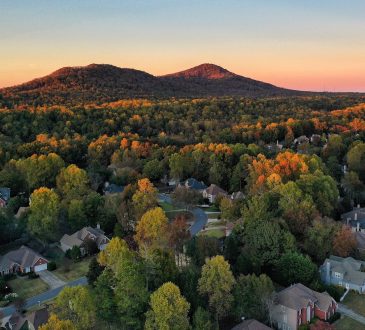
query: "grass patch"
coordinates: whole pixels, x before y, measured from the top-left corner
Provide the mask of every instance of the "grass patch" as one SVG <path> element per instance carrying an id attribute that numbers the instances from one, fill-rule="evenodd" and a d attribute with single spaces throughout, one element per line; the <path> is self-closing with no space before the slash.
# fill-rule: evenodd
<path id="1" fill-rule="evenodd" d="M 219 208 L 214 205 L 212 205 L 210 206 L 206 208 L 205 207 L 201 209 L 205 210 L 203 211 L 212 212 L 220 212 Z"/>
<path id="2" fill-rule="evenodd" d="M 362 324 L 348 317 L 344 316 L 339 320 L 334 323 L 336 330 L 355 330 L 353 329 L 360 330 L 365 330 L 365 325 Z"/>
<path id="3" fill-rule="evenodd" d="M 343 304 L 347 306 L 349 308 L 362 315 L 365 316 L 365 296 L 352 291 L 350 291 L 345 298 L 343 302 Z"/>
<path id="4" fill-rule="evenodd" d="M 171 204 L 166 202 L 160 202 L 159 204 L 164 211 L 167 212 L 172 211 L 176 208 Z"/>
<path id="5" fill-rule="evenodd" d="M 62 280 L 66 282 L 69 282 L 77 279 L 86 275 L 88 271 L 90 262 L 93 257 L 88 257 L 74 263 L 66 258 L 64 258 L 62 263 L 57 264 L 58 268 L 52 272 Z"/>
<path id="6" fill-rule="evenodd" d="M 9 281 L 8 284 L 14 292 L 25 299 L 37 295 L 46 291 L 49 289 L 48 285 L 45 283 L 39 278 L 33 279 L 28 279 L 27 277 L 23 277 L 21 278 L 17 278 Z"/>
<path id="7" fill-rule="evenodd" d="M 186 217 L 187 221 L 191 221 L 193 218 L 193 216 L 191 212 L 187 211 L 174 211 L 166 213 L 166 215 L 170 221 L 174 219 L 176 216 L 180 215 L 184 215 Z"/>
<path id="8" fill-rule="evenodd" d="M 207 214 L 206 212 L 206 214 L 209 220 L 210 219 L 219 219 L 219 217 L 221 213 L 209 213 Z"/>
<path id="9" fill-rule="evenodd" d="M 220 238 L 225 237 L 225 231 L 221 229 L 214 229 L 210 230 L 202 231 L 201 234 L 202 235 L 210 237 Z"/>
<path id="10" fill-rule="evenodd" d="M 207 223 L 206 227 L 211 227 L 224 226 L 226 225 L 225 221 L 219 220 L 218 221 L 210 222 Z"/>

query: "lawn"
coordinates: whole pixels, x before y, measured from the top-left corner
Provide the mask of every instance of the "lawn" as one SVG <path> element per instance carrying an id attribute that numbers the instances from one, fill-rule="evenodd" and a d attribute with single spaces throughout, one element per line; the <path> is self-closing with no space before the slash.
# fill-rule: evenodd
<path id="1" fill-rule="evenodd" d="M 202 235 L 212 237 L 220 238 L 225 237 L 225 231 L 221 229 L 213 229 L 211 230 L 202 231 L 201 234 Z"/>
<path id="2" fill-rule="evenodd" d="M 34 279 L 30 279 L 26 276 L 22 277 L 20 277 L 9 281 L 8 284 L 14 292 L 25 299 L 37 295 L 46 291 L 49 289 L 48 285 L 45 283 L 39 278 Z"/>
<path id="3" fill-rule="evenodd" d="M 177 215 L 185 215 L 186 218 L 188 222 L 192 220 L 193 218 L 193 216 L 191 212 L 187 211 L 170 211 L 172 212 L 167 212 L 166 215 L 169 219 L 170 221 L 174 219 Z"/>
<path id="4" fill-rule="evenodd" d="M 57 269 L 52 272 L 62 280 L 66 282 L 72 281 L 84 276 L 87 274 L 89 268 L 89 264 L 92 258 L 93 257 L 87 257 L 78 262 L 75 262 L 75 263 L 71 261 L 66 258 L 64 258 L 63 262 L 57 264 Z"/>
<path id="5" fill-rule="evenodd" d="M 344 316 L 339 320 L 334 323 L 335 327 L 336 330 L 365 330 L 365 325 L 362 324 L 348 317 Z"/>
<path id="6" fill-rule="evenodd" d="M 344 305 L 362 315 L 365 316 L 365 296 L 363 295 L 361 295 L 352 291 L 350 291 L 345 298 L 343 302 Z"/>
<path id="7" fill-rule="evenodd" d="M 164 211 L 167 212 L 172 211 L 176 208 L 171 204 L 166 202 L 160 202 L 159 204 Z"/>
<path id="8" fill-rule="evenodd" d="M 220 212 L 217 212 L 213 213 L 206 213 L 206 214 L 208 218 L 209 219 L 219 219 L 221 213 Z"/>

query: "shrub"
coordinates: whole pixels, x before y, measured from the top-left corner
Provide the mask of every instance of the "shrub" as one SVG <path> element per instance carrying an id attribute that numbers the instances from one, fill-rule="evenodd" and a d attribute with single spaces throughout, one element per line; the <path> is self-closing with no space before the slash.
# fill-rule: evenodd
<path id="1" fill-rule="evenodd" d="M 56 264 L 54 261 L 50 261 L 52 262 L 49 262 L 47 266 L 47 270 L 52 271 L 56 270 L 57 269 L 57 265 Z"/>
<path id="2" fill-rule="evenodd" d="M 339 312 L 335 312 L 328 320 L 329 323 L 331 324 L 340 319 L 341 318 L 341 314 Z"/>
<path id="3" fill-rule="evenodd" d="M 28 272 L 28 278 L 30 279 L 34 279 L 39 277 L 39 275 L 34 272 L 30 272 L 29 274 Z"/>

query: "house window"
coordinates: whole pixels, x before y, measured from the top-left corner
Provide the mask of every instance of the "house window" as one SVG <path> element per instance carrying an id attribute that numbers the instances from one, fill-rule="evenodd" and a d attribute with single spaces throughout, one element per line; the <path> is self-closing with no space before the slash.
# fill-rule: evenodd
<path id="1" fill-rule="evenodd" d="M 342 278 L 341 273 L 335 272 L 334 274 L 335 278 Z"/>

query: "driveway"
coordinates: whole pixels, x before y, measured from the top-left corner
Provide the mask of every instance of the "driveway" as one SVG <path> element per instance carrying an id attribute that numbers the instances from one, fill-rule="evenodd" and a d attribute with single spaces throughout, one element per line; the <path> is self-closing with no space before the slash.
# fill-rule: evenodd
<path id="1" fill-rule="evenodd" d="M 208 221 L 208 217 L 206 213 L 201 209 L 199 208 L 195 208 L 191 210 L 195 220 L 191 227 L 189 229 L 191 236 L 194 236 L 200 232 L 206 225 Z"/>
<path id="2" fill-rule="evenodd" d="M 34 306 L 39 305 L 43 303 L 56 297 L 64 287 L 70 287 L 80 285 L 87 285 L 87 279 L 85 276 L 74 281 L 68 283 L 60 287 L 53 289 L 50 290 L 38 295 L 30 298 L 26 300 L 25 306 L 26 310 Z M 14 306 L 9 306 L 4 308 L 0 308 L 0 312 L 3 316 L 4 317 L 8 316 L 14 313 L 16 311 L 15 310 Z"/>
<path id="3" fill-rule="evenodd" d="M 66 284 L 66 282 L 65 282 L 60 279 L 54 274 L 51 272 L 47 270 L 45 270 L 37 273 L 42 280 L 46 283 L 47 283 L 50 288 L 53 289 L 60 287 Z"/>
<path id="4" fill-rule="evenodd" d="M 365 325 L 365 317 L 353 311 L 353 310 L 342 304 L 338 304 L 338 312 L 349 317 L 350 318 L 359 322 Z"/>

